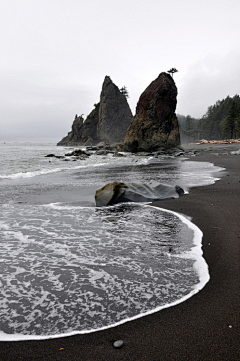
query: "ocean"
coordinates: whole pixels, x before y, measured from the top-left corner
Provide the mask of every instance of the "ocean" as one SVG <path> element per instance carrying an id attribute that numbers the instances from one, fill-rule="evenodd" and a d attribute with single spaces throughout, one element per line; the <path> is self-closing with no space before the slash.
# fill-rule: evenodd
<path id="1" fill-rule="evenodd" d="M 182 302 L 202 289 L 209 279 L 208 267 L 203 257 L 201 248 L 202 232 L 186 216 L 151 206 L 145 203 L 126 203 L 105 207 L 95 207 L 94 192 L 109 182 L 115 181 L 132 182 L 149 184 L 155 182 L 182 187 L 186 193 L 191 192 L 191 187 L 212 184 L 217 180 L 222 169 L 206 162 L 199 162 L 181 157 L 162 156 L 156 157 L 125 154 L 125 157 L 115 157 L 111 154 L 103 155 L 92 154 L 89 158 L 75 160 L 71 157 L 59 158 L 45 156 L 51 154 L 62 157 L 74 148 L 58 147 L 53 144 L 11 143 L 1 143 L 0 148 L 1 167 L 0 172 L 0 241 L 1 248 L 0 269 L 0 340 L 43 339 L 90 332 L 111 327 Z"/>

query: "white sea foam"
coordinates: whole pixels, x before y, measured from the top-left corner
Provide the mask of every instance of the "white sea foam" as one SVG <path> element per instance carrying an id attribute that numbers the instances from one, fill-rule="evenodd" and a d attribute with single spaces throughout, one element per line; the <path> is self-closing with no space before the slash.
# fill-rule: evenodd
<path id="1" fill-rule="evenodd" d="M 83 206 L 75 205 L 77 206 L 72 205 L 68 205 L 64 203 L 58 202 L 54 203 L 50 203 L 42 205 L 41 207 L 51 208 L 57 210 L 74 210 L 79 209 L 88 209 L 88 208 L 92 209 L 92 206 Z"/>
<path id="2" fill-rule="evenodd" d="M 86 168 L 90 165 L 88 164 L 84 165 L 80 165 L 73 167 L 62 167 L 50 169 L 43 169 L 30 172 L 22 172 L 11 174 L 6 174 L 0 175 L 0 178 L 3 179 L 10 179 L 29 178 L 50 174 L 65 171 L 72 170 L 76 170 Z M 92 167 L 100 167 L 106 164 L 104 163 L 99 163 L 97 164 L 91 164 Z"/>
<path id="3" fill-rule="evenodd" d="M 202 256 L 203 255 L 202 246 L 202 238 L 203 234 L 201 230 L 193 223 L 191 222 L 189 218 L 178 213 L 168 210 L 161 208 L 160 207 L 161 211 L 171 213 L 177 216 L 181 221 L 182 222 L 188 226 L 188 228 L 193 230 L 193 242 L 194 246 L 188 251 L 184 251 L 184 253 L 178 255 L 178 257 L 186 258 L 195 259 L 194 268 L 196 271 L 199 277 L 199 282 L 196 286 L 195 284 L 194 287 L 195 291 L 200 291 L 206 284 L 210 279 L 210 275 L 208 270 L 208 266 L 205 260 Z"/>
<path id="4" fill-rule="evenodd" d="M 29 221 L 25 225 L 21 219 L 16 222 L 9 206 L 5 208 L 9 217 L 8 222 L 1 222 L 2 234 L 6 242 L 3 246 L 2 258 L 12 271 L 2 276 L 2 296 L 0 304 L 2 310 L 6 310 L 6 316 L 9 320 L 9 327 L 15 329 L 14 334 L 0 333 L 1 340 L 45 339 L 92 332 L 115 326 L 177 304 L 192 296 L 202 288 L 209 279 L 207 265 L 202 257 L 201 244 L 202 233 L 190 220 L 176 213 L 145 205 L 120 205 L 98 210 L 92 208 L 68 207 L 50 204 L 46 207 L 24 208 L 22 218 L 29 214 Z M 90 324 L 82 329 L 71 323 L 74 318 L 75 310 L 79 310 L 91 320 L 99 319 L 92 328 Z M 53 332 L 38 335 L 37 330 L 42 331 L 44 318 Z M 58 333 L 54 322 L 61 325 L 69 321 L 68 330 Z M 175 233 L 177 242 L 173 244 L 175 252 L 169 253 L 168 248 Z M 82 281 L 90 286 L 78 286 L 80 269 L 82 273 Z M 23 330 L 29 328 L 28 324 L 36 330 L 30 333 Z M 188 285 L 186 289 L 186 281 L 192 273 L 193 283 L 187 281 Z M 84 232 L 79 231 L 77 225 L 83 223 Z M 187 245 L 177 239 L 185 238 L 189 240 Z M 99 318 L 101 315 L 108 322 L 103 324 Z M 131 317 L 126 310 L 135 311 Z M 67 313 L 71 317 L 68 321 L 64 318 Z M 177 284 L 173 283 L 171 272 L 174 279 L 178 279 Z M 9 290 L 11 290 L 13 299 L 9 299 Z M 38 217 L 33 217 L 34 212 L 38 212 Z M 106 314 L 106 305 L 111 308 Z M 165 230 L 159 240 L 160 231 Z M 108 298 L 106 304 L 104 300 L 105 294 Z M 19 321 L 24 314 L 25 321 Z M 46 212 L 41 215 L 40 208 Z M 125 271 L 124 277 L 118 277 Z M 175 299 L 170 295 L 176 293 Z M 168 262 L 171 269 L 166 268 Z M 12 253 L 13 259 L 8 258 Z M 187 229 L 194 233 L 189 234 Z M 21 332 L 16 331 L 22 327 Z M 62 302 L 58 297 L 63 297 Z M 178 297 L 179 291 L 182 296 Z M 181 224 L 187 226 L 182 228 Z M 170 235 L 168 225 L 171 230 Z"/>

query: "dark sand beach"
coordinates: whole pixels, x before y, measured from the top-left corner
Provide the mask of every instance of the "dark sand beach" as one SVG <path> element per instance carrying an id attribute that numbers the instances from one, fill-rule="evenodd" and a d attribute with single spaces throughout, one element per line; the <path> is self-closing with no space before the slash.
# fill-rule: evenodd
<path id="1" fill-rule="evenodd" d="M 192 160 L 197 161 L 208 161 L 225 168 L 220 180 L 212 185 L 190 189 L 190 193 L 176 200 L 156 202 L 154 205 L 181 213 L 191 217 L 193 222 L 203 231 L 203 249 L 204 257 L 209 267 L 210 280 L 204 288 L 194 296 L 181 304 L 107 330 L 90 334 L 40 341 L 0 342 L 0 360 L 63 360 L 102 361 L 133 360 L 162 361 L 187 360 L 195 361 L 200 360 L 208 361 L 240 360 L 240 334 L 239 330 L 240 302 L 240 161 L 240 155 L 230 155 L 230 151 L 240 149 L 240 144 L 228 145 L 219 145 L 210 145 L 211 149 L 205 150 L 209 145 L 190 145 L 185 147 L 201 150 Z M 119 349 L 113 348 L 113 342 L 120 339 L 124 341 L 123 347 Z"/>

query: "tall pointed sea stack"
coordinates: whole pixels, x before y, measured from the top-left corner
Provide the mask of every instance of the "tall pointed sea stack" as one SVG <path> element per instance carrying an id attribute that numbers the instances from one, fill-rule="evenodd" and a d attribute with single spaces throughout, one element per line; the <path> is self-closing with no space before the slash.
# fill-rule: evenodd
<path id="1" fill-rule="evenodd" d="M 131 123 L 132 117 L 132 113 L 128 104 L 126 97 L 112 81 L 109 76 L 106 76 L 103 84 L 101 93 L 100 98 L 99 121 L 97 127 L 97 136 L 100 141 L 105 141 L 111 144 L 118 142 L 123 142 L 126 134 L 126 132 Z"/>
<path id="2" fill-rule="evenodd" d="M 162 72 L 157 79 L 152 82 L 141 95 L 138 102 L 135 115 L 127 132 L 124 143 L 124 147 L 126 151 L 134 152 L 145 151 L 154 151 L 164 147 L 165 149 L 177 146 L 180 144 L 180 138 L 177 118 L 175 113 L 177 101 L 177 89 L 173 79 L 169 74 Z"/>
<path id="3" fill-rule="evenodd" d="M 100 103 L 95 104 L 95 108 L 87 117 L 85 121 L 80 117 L 76 116 L 72 126 L 72 131 L 57 144 L 58 145 L 70 146 L 79 145 L 95 145 L 100 142 L 104 142 L 110 144 L 119 143 L 123 143 L 127 130 L 130 125 L 132 118 L 132 114 L 129 106 L 126 97 L 112 81 L 109 76 L 106 76 L 104 80 L 100 97 Z"/>

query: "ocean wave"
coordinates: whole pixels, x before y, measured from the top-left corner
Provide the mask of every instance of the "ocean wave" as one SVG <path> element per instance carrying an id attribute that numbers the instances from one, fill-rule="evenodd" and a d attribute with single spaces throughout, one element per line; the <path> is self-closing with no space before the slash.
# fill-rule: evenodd
<path id="1" fill-rule="evenodd" d="M 24 172 L 20 172 L 13 174 L 6 174 L 0 175 L 0 178 L 3 179 L 12 179 L 27 178 L 31 178 L 37 176 L 44 175 L 52 173 L 60 172 L 61 171 L 66 170 L 66 168 L 56 168 L 54 169 L 45 169 L 28 172 L 29 171 Z"/>
<path id="2" fill-rule="evenodd" d="M 57 210 L 69 210 L 67 211 L 74 210 L 82 210 L 90 208 L 90 209 L 94 208 L 91 206 L 73 205 L 69 205 L 65 203 L 60 202 L 56 202 L 54 203 L 50 203 L 41 205 L 41 207 L 54 209 Z"/>
<path id="3" fill-rule="evenodd" d="M 44 168 L 40 170 L 29 171 L 21 172 L 10 174 L 6 174 L 0 175 L 0 179 L 12 179 L 31 178 L 33 177 L 40 176 L 55 173 L 71 170 L 74 170 L 86 168 L 90 166 L 93 167 L 100 167 L 106 165 L 105 163 L 99 163 L 97 164 L 93 164 L 89 165 L 89 164 L 84 165 L 80 165 L 72 167 L 61 167 L 57 168 L 49 169 Z"/>

